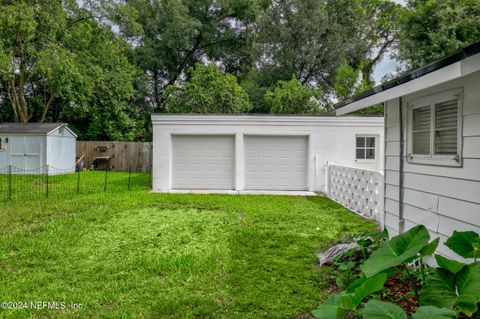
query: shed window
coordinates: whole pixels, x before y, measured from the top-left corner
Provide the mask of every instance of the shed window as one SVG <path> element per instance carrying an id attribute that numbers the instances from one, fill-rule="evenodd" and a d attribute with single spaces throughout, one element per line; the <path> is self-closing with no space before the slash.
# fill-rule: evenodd
<path id="1" fill-rule="evenodd" d="M 366 160 L 375 159 L 375 137 L 371 136 L 357 136 L 356 139 L 356 159 L 359 160 Z"/>
<path id="2" fill-rule="evenodd" d="M 457 166 L 461 165 L 461 147 L 459 130 L 461 122 L 461 90 L 454 90 L 414 100 L 409 103 L 410 133 L 409 154 L 407 160 L 414 163 L 428 164 L 449 165 Z"/>

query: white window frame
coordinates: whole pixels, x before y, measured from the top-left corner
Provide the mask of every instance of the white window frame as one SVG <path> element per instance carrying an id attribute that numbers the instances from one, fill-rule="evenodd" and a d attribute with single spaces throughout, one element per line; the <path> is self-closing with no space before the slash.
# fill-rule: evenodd
<path id="1" fill-rule="evenodd" d="M 407 110 L 408 114 L 407 119 L 407 155 L 406 157 L 407 163 L 418 164 L 441 166 L 462 167 L 462 147 L 463 101 L 463 89 L 459 88 L 413 99 L 407 102 Z M 435 105 L 452 100 L 457 99 L 458 106 L 457 121 L 457 155 L 442 155 L 434 154 L 435 136 Z M 430 151 L 428 155 L 424 154 L 413 154 L 413 111 L 419 108 L 426 107 L 430 105 Z"/>
<path id="2" fill-rule="evenodd" d="M 379 154 L 378 153 L 378 135 L 370 134 L 357 134 L 355 135 L 354 154 L 355 162 L 360 163 L 371 163 L 376 162 L 377 159 Z M 356 152 L 358 148 L 356 142 L 357 138 L 360 138 L 358 137 L 365 138 L 374 138 L 375 142 L 374 151 L 374 158 L 372 159 L 365 159 L 367 158 L 359 159 L 357 157 Z M 363 148 L 365 151 L 371 148 L 363 147 Z"/>
<path id="3" fill-rule="evenodd" d="M 6 149 L 6 139 L 8 138 L 4 137 L 0 137 L 0 152 L 5 151 Z"/>

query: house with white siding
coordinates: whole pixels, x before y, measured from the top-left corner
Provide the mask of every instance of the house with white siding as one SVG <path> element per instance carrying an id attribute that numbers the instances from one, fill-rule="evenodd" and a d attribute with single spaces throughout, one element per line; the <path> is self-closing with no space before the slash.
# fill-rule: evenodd
<path id="1" fill-rule="evenodd" d="M 434 237 L 439 237 L 443 241 L 455 230 L 461 231 L 472 230 L 480 233 L 480 42 L 456 52 L 438 61 L 404 75 L 336 105 L 336 112 L 338 117 L 383 102 L 385 111 L 385 129 L 384 206 L 383 223 L 391 235 L 396 235 L 418 224 L 424 224 Z M 454 257 L 444 245 L 439 245 L 439 252 L 448 256 Z"/>

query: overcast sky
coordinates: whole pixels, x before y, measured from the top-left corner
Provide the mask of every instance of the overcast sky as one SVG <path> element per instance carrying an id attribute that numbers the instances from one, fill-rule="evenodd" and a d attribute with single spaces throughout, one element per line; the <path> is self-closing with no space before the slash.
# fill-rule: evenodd
<path id="1" fill-rule="evenodd" d="M 391 59 L 388 54 L 386 54 L 380 63 L 375 68 L 373 76 L 378 85 L 379 84 L 384 75 L 388 74 L 389 73 L 393 73 L 398 65 L 397 61 Z M 391 0 L 393 1 L 400 4 L 404 5 L 406 1 L 407 0 Z"/>

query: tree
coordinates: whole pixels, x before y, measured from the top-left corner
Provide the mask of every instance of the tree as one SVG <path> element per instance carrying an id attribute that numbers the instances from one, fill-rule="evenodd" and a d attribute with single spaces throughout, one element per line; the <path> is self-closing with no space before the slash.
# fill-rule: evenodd
<path id="1" fill-rule="evenodd" d="M 407 8 L 402 15 L 398 58 L 406 62 L 410 67 L 415 68 L 420 67 L 437 59 L 441 58 L 445 55 L 475 42 L 480 38 L 480 2 L 477 0 L 409 0 L 407 3 Z"/>
<path id="2" fill-rule="evenodd" d="M 250 96 L 254 97 L 253 102 L 256 108 L 264 110 L 265 104 L 260 98 L 262 93 L 273 88 L 278 81 L 288 81 L 293 73 L 301 83 L 320 88 L 329 96 L 334 90 L 336 71 L 346 59 L 355 68 L 362 66 L 361 71 L 366 82 L 373 84 L 371 77 L 374 67 L 395 41 L 396 18 L 398 14 L 399 6 L 387 0 L 330 0 L 326 1 L 308 0 L 274 0 L 268 9 L 260 16 L 257 31 L 256 46 L 259 58 L 254 69 L 242 78 L 242 84 L 247 90 Z"/>
<path id="3" fill-rule="evenodd" d="M 57 97 L 81 90 L 89 90 L 88 83 L 83 83 L 79 70 L 82 66 L 77 63 L 73 55 L 62 45 L 62 41 L 67 23 L 67 17 L 63 8 L 61 1 L 51 1 L 43 3 L 32 1 L 3 1 L 0 13 L 0 36 L 2 43 L 0 47 L 0 75 L 4 83 L 5 92 L 14 114 L 15 120 L 27 123 L 33 116 L 37 116 L 39 121 L 44 121 L 53 101 Z"/>
<path id="4" fill-rule="evenodd" d="M 167 86 L 175 84 L 184 77 L 188 68 L 193 67 L 196 63 L 215 62 L 222 66 L 227 72 L 236 74 L 252 62 L 251 39 L 251 28 L 263 0 L 139 0 L 130 0 L 111 6 L 112 1 L 91 0 L 90 4 L 97 4 L 97 10 L 104 10 L 113 22 L 117 23 L 123 36 L 135 44 L 136 60 L 138 65 L 149 78 L 148 87 L 149 102 L 159 110 L 163 108 L 163 91 Z"/>
<path id="5" fill-rule="evenodd" d="M 246 92 L 238 84 L 235 75 L 222 73 L 217 67 L 213 65 L 205 66 L 201 64 L 196 64 L 195 67 L 188 70 L 189 80 L 179 85 L 171 85 L 166 88 L 164 92 L 164 107 L 167 112 L 180 113 L 244 113 L 249 111 L 252 107 L 248 99 Z"/>
<path id="6" fill-rule="evenodd" d="M 265 101 L 270 107 L 270 113 L 283 114 L 317 114 L 325 111 L 319 101 L 323 93 L 320 89 L 311 88 L 303 84 L 293 76 L 292 79 L 288 81 L 278 81 L 277 86 L 274 90 L 268 91 L 265 95 Z"/>
<path id="7" fill-rule="evenodd" d="M 136 93 L 133 85 L 140 74 L 131 62 L 130 47 L 116 37 L 109 28 L 103 27 L 96 21 L 88 11 L 78 8 L 76 1 L 1 1 L 2 9 L 0 13 L 0 77 L 2 81 L 2 107 L 8 107 L 13 111 L 1 113 L 8 119 L 22 122 L 35 121 L 68 121 L 76 128 L 81 138 L 97 139 L 99 138 L 131 140 L 143 134 L 144 127 L 136 109 L 129 104 Z"/>

